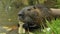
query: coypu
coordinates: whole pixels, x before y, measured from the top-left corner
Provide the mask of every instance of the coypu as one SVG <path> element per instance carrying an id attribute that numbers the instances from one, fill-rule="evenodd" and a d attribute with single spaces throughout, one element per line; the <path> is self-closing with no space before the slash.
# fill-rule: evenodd
<path id="1" fill-rule="evenodd" d="M 48 7 L 46 7 L 45 5 L 41 5 L 39 4 L 39 5 L 28 6 L 28 7 L 26 7 L 20 10 L 18 14 L 19 18 L 20 21 L 22 21 L 24 24 L 23 24 L 23 28 L 25 28 L 26 31 L 29 29 L 29 31 L 33 31 L 33 28 L 34 30 L 40 28 L 40 30 L 48 27 L 46 23 L 46 19 L 47 21 L 51 22 L 52 18 L 54 17 L 52 16 L 51 11 Z M 34 26 L 34 25 L 36 25 Z M 34 28 L 36 28 L 34 29 Z M 33 25 L 32 25 L 33 24 Z M 31 27 L 30 26 L 31 26 Z M 33 27 L 32 26 L 33 26 Z M 38 27 L 37 27 L 38 26 Z"/>

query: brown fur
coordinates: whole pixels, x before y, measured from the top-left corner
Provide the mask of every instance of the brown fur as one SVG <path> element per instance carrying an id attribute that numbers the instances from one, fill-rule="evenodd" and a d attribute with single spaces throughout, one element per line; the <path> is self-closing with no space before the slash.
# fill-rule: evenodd
<path id="1" fill-rule="evenodd" d="M 24 8 L 18 13 L 19 17 L 19 19 L 25 23 L 25 24 L 32 24 L 33 23 L 38 25 L 41 26 L 41 30 L 42 29 L 48 27 L 46 23 L 46 20 L 50 22 L 51 22 L 51 21 L 53 17 L 51 13 L 51 10 L 44 5 L 35 5 L 33 6 L 29 6 Z M 28 27 L 29 29 L 28 25 L 25 27 Z M 30 26 L 32 25 L 29 25 Z M 43 27 L 44 28 L 42 28 L 42 27 Z"/>

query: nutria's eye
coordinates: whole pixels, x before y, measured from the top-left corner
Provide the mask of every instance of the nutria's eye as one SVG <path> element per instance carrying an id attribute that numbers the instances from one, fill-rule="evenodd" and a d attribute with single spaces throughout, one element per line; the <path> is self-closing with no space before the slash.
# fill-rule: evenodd
<path id="1" fill-rule="evenodd" d="M 31 11 L 31 9 L 26 9 L 29 11 Z"/>

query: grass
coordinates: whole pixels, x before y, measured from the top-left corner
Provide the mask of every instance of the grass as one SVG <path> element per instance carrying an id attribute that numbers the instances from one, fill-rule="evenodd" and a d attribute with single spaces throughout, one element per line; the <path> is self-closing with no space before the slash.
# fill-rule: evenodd
<path id="1" fill-rule="evenodd" d="M 51 27 L 50 31 L 47 31 L 45 28 L 45 33 L 42 34 L 60 34 L 60 19 L 56 19 L 58 20 L 53 20 L 51 25 L 50 23 L 49 25 L 48 21 L 47 23 L 49 27 L 50 29 Z"/>
<path id="2" fill-rule="evenodd" d="M 50 26 L 54 29 L 51 30 L 53 30 L 55 34 L 60 34 L 60 20 L 58 18 L 57 20 L 52 22 L 54 23 Z"/>

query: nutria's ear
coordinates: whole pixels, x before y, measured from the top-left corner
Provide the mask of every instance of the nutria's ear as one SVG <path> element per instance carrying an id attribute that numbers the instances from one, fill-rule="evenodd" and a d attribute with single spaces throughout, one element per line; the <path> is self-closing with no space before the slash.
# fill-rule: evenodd
<path id="1" fill-rule="evenodd" d="M 33 6 L 34 9 L 36 9 L 36 6 Z"/>

